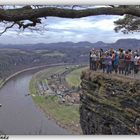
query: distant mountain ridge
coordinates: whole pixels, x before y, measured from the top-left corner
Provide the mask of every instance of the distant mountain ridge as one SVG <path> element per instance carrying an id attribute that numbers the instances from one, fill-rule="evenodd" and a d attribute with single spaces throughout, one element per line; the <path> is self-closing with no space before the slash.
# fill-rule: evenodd
<path id="1" fill-rule="evenodd" d="M 105 43 L 101 41 L 99 41 L 95 43 L 93 43 L 86 41 L 76 43 L 72 42 L 65 42 L 51 43 L 47 44 L 43 43 L 33 44 L 23 44 L 19 45 L 15 44 L 16 45 L 10 44 L 12 45 L 8 44 L 9 45 L 0 44 L 0 48 L 14 48 L 27 49 L 31 50 L 32 49 L 44 49 L 48 47 L 69 47 L 67 48 L 72 47 L 87 47 L 102 48 L 106 49 L 107 48 L 118 48 L 116 49 L 120 48 L 129 49 L 127 48 L 132 49 L 136 49 L 140 48 L 140 40 L 138 39 L 120 39 L 118 40 L 114 43 Z"/>

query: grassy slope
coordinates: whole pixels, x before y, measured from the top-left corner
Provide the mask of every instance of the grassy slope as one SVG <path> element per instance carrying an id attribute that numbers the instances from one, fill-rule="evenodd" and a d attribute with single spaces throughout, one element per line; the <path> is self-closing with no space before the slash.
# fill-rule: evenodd
<path id="1" fill-rule="evenodd" d="M 81 78 L 80 80 L 81 73 L 83 70 L 87 68 L 88 67 L 84 68 L 86 67 L 82 68 L 80 68 L 73 71 L 66 76 L 66 80 L 70 86 L 75 86 L 76 87 L 80 86 Z"/>
<path id="2" fill-rule="evenodd" d="M 33 76 L 33 77 L 30 83 L 30 91 L 31 93 L 36 95 L 37 96 L 33 96 L 34 101 L 38 104 L 41 109 L 45 112 L 46 116 L 48 116 L 48 115 L 55 120 L 60 123 L 62 127 L 63 126 L 72 130 L 72 132 L 79 133 L 79 130 L 81 133 L 81 130 L 78 129 L 80 128 L 75 126 L 78 124 L 79 124 L 80 115 L 79 114 L 79 106 L 75 105 L 69 106 L 62 104 L 61 105 L 58 101 L 58 97 L 54 96 L 49 96 L 45 99 L 46 98 L 42 96 L 38 96 L 37 93 L 36 82 L 42 80 L 46 78 L 53 73 L 59 73 L 64 71 L 65 69 L 64 65 L 59 67 L 49 68 L 40 72 Z"/>
<path id="3" fill-rule="evenodd" d="M 50 96 L 46 99 L 43 97 L 34 97 L 35 102 L 39 103 L 38 104 L 43 110 L 46 114 L 47 115 L 48 115 L 57 121 L 61 124 L 63 125 L 61 126 L 70 126 L 70 125 L 79 123 L 79 106 L 67 106 L 63 104 L 59 104 L 58 99 L 56 96 Z"/>

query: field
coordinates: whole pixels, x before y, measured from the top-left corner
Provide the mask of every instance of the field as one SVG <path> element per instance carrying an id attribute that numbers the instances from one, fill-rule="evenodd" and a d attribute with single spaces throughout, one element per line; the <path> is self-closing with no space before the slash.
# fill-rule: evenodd
<path id="1" fill-rule="evenodd" d="M 66 80 L 70 86 L 75 86 L 76 87 L 80 86 L 81 81 L 80 76 L 81 76 L 81 72 L 87 68 L 85 66 L 84 68 L 80 68 L 73 71 L 66 76 Z"/>
<path id="2" fill-rule="evenodd" d="M 75 124 L 79 124 L 79 120 L 80 116 L 79 111 L 79 106 L 66 106 L 62 104 L 59 104 L 58 99 L 56 96 L 50 96 L 46 99 L 43 97 L 37 96 L 39 97 L 34 97 L 34 101 L 39 105 L 42 110 L 43 110 L 47 117 L 49 116 L 50 118 L 55 120 L 59 125 L 68 129 L 69 129 L 74 132 L 75 131 L 77 131 L 74 126 Z"/>
<path id="3" fill-rule="evenodd" d="M 51 51 L 44 49 L 46 50 L 35 50 L 34 52 L 38 54 L 41 54 L 43 56 L 50 56 L 51 57 L 58 56 L 62 57 L 66 55 L 65 54 L 58 51 L 53 51 L 49 52 Z"/>
<path id="4" fill-rule="evenodd" d="M 65 54 L 58 51 L 55 51 L 51 53 L 46 53 L 42 55 L 44 56 L 48 56 L 52 57 L 57 56 L 64 57 L 65 55 Z"/>

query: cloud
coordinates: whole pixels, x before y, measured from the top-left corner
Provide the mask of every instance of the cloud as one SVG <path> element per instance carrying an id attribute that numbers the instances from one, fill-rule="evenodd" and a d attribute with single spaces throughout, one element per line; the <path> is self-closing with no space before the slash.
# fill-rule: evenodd
<path id="1" fill-rule="evenodd" d="M 112 20 L 103 19 L 105 20 L 102 20 L 94 23 L 96 24 L 93 24 L 93 27 L 100 30 L 107 31 L 112 31 L 114 28 L 115 27 L 113 21 L 115 20 L 110 19 Z"/>
<path id="2" fill-rule="evenodd" d="M 65 30 L 82 30 L 82 31 L 86 30 L 97 29 L 105 31 L 109 31 L 114 29 L 115 26 L 114 25 L 113 20 L 114 22 L 117 18 L 115 17 L 114 19 L 114 17 L 110 19 L 103 19 L 99 20 L 99 18 L 97 21 L 97 18 L 91 17 L 90 18 L 86 18 L 74 19 L 63 19 L 63 20 L 61 19 L 56 22 L 52 23 L 51 22 L 48 26 L 49 29 Z"/>
<path id="3" fill-rule="evenodd" d="M 0 38 L 1 43 L 15 44 L 42 43 L 62 42 L 68 41 L 72 41 L 75 42 L 84 41 L 95 42 L 100 41 L 109 42 L 107 43 L 114 42 L 121 38 L 134 38 L 140 39 L 138 33 L 125 35 L 121 33 L 115 33 L 113 29 L 114 29 L 115 26 L 113 22 L 119 18 L 121 17 L 119 16 L 109 16 L 104 15 L 100 16 L 92 16 L 83 18 L 75 19 L 70 19 L 54 17 L 49 17 L 45 20 L 46 19 L 43 19 L 42 24 L 37 26 L 38 28 L 42 29 L 46 28 L 47 29 L 39 32 L 31 32 L 30 30 L 20 31 L 17 28 L 13 28 L 8 31 L 3 35 Z M 2 26 L 0 26 L 0 30 L 2 31 Z"/>

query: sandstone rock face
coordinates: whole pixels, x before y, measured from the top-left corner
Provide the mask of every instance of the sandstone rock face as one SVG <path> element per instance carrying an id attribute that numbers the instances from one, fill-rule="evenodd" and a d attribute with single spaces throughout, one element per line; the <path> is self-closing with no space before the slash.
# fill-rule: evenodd
<path id="1" fill-rule="evenodd" d="M 83 72 L 81 77 L 82 81 L 81 85 L 82 87 L 82 92 L 80 96 L 81 105 L 80 110 L 80 122 L 83 133 L 84 134 L 92 135 L 93 134 L 97 135 L 102 134 L 116 135 L 123 134 L 127 135 L 140 134 L 140 80 L 135 80 L 132 78 L 127 78 L 124 76 L 108 75 L 97 72 L 92 72 L 87 70 Z"/>

